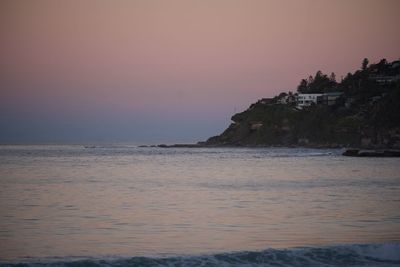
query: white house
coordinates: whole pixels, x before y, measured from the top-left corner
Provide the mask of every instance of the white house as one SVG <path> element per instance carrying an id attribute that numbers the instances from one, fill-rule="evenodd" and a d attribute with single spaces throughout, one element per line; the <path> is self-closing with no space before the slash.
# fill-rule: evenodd
<path id="1" fill-rule="evenodd" d="M 323 94 L 298 94 L 297 103 L 297 107 L 300 108 L 301 108 L 312 105 L 313 104 L 317 104 L 321 102 Z"/>

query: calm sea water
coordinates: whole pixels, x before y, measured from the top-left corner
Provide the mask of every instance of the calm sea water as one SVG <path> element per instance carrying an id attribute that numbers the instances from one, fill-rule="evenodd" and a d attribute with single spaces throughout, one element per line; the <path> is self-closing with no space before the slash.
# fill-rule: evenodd
<path id="1" fill-rule="evenodd" d="M 354 158 L 341 156 L 342 150 L 266 148 L 249 149 L 243 148 L 139 148 L 132 145 L 108 145 L 89 148 L 79 145 L 39 145 L 33 146 L 0 146 L 0 266 L 11 266 L 18 263 L 28 266 L 183 266 L 400 266 L 400 158 Z"/>

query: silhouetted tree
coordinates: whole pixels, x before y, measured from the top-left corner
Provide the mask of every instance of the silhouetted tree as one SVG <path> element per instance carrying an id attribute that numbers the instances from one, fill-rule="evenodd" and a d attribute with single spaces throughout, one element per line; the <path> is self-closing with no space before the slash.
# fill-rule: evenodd
<path id="1" fill-rule="evenodd" d="M 297 88 L 297 91 L 300 93 L 306 93 L 308 90 L 308 84 L 307 80 L 303 79 L 300 82 L 300 83 Z"/>
<path id="2" fill-rule="evenodd" d="M 376 63 L 377 70 L 378 68 L 379 73 L 385 72 L 386 68 L 387 70 L 388 64 L 388 63 L 386 59 L 382 59 L 377 65 Z"/>
<path id="3" fill-rule="evenodd" d="M 362 69 L 364 72 L 367 68 L 369 63 L 369 60 L 366 58 L 365 57 L 362 63 Z"/>
<path id="4" fill-rule="evenodd" d="M 332 72 L 329 78 L 331 82 L 337 83 L 336 82 L 336 76 L 334 72 Z"/>
<path id="5" fill-rule="evenodd" d="M 312 84 L 314 80 L 313 76 L 311 75 L 310 75 L 307 82 L 309 83 L 307 84 Z"/>
<path id="6" fill-rule="evenodd" d="M 332 89 L 336 87 L 337 84 L 336 79 L 336 75 L 332 72 L 329 78 L 324 72 L 323 74 L 321 70 L 317 71 L 314 77 L 313 76 L 309 76 L 308 80 L 304 79 L 301 80 L 299 86 L 298 84 L 297 91 L 300 93 L 322 93 L 332 91 Z"/>

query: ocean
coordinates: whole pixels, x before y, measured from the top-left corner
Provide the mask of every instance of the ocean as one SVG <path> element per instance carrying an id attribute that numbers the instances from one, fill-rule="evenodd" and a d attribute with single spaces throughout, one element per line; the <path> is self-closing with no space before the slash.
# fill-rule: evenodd
<path id="1" fill-rule="evenodd" d="M 130 144 L 108 145 L 0 145 L 0 266 L 49 266 L 91 267 L 100 266 L 114 267 L 133 266 L 400 266 L 400 158 L 357 158 L 341 156 L 341 149 L 275 148 L 143 148 Z"/>

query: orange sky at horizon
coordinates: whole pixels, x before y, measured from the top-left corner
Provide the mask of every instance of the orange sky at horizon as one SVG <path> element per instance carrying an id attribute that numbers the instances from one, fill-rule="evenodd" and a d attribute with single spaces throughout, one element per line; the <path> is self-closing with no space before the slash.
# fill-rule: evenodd
<path id="1" fill-rule="evenodd" d="M 320 70 L 327 73 L 335 72 L 338 78 L 360 67 L 362 59 L 367 56 L 372 63 L 384 58 L 390 61 L 400 58 L 400 33 L 398 29 L 400 2 L 395 0 L 354 0 L 348 1 L 308 0 L 298 1 L 226 0 L 184 1 L 180 0 L 164 1 L 155 0 L 119 1 L 17 1 L 0 2 L 1 76 L 0 104 L 4 114 L 0 125 L 11 127 L 24 122 L 15 119 L 37 113 L 51 113 L 53 120 L 65 116 L 74 121 L 83 116 L 102 118 L 106 115 L 112 117 L 141 117 L 164 121 L 171 121 L 173 125 L 179 125 L 179 121 L 185 121 L 184 127 L 193 127 L 194 123 L 204 123 L 201 127 L 209 129 L 194 138 L 217 132 L 226 126 L 235 108 L 240 111 L 261 97 L 270 97 L 282 91 L 294 90 L 301 79 Z M 198 120 L 191 125 L 191 117 Z M 134 137 L 137 129 L 130 129 Z M 222 123 L 219 129 L 214 128 Z"/>

